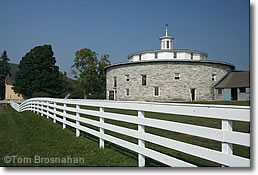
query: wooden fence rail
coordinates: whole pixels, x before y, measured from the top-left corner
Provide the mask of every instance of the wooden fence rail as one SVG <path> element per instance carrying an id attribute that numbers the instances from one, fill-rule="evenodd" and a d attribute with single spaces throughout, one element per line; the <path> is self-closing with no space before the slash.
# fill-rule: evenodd
<path id="1" fill-rule="evenodd" d="M 76 136 L 80 136 L 81 131 L 91 134 L 99 138 L 99 147 L 104 150 L 104 142 L 108 141 L 138 153 L 138 163 L 139 167 L 145 167 L 145 156 L 174 167 L 195 167 L 197 166 L 151 149 L 144 146 L 146 141 L 168 148 L 218 163 L 224 166 L 235 167 L 250 167 L 250 160 L 239 156 L 233 155 L 233 144 L 250 147 L 250 133 L 237 132 L 232 130 L 232 121 L 239 121 L 250 122 L 250 107 L 240 106 L 218 105 L 189 104 L 173 103 L 130 102 L 122 102 L 103 100 L 90 100 L 68 99 L 34 98 L 26 101 L 19 105 L 11 101 L 11 105 L 16 111 L 21 112 L 29 110 L 48 118 L 52 118 L 54 123 L 57 121 L 63 124 L 64 129 L 67 125 L 76 129 Z M 222 151 L 218 151 L 195 145 L 163 137 L 145 132 L 145 126 L 181 133 L 222 142 Z M 188 124 L 148 118 L 145 117 L 145 112 L 150 112 L 172 114 L 185 115 L 195 117 L 212 118 L 221 120 L 221 129 L 207 127 Z M 133 143 L 104 133 L 105 129 L 111 131 L 132 137 L 138 139 L 138 144 Z M 124 127 L 111 124 L 105 123 L 105 119 L 109 119 L 119 121 L 135 124 L 138 126 L 138 130 L 131 129 Z M 104 111 L 107 108 L 111 108 L 125 110 L 133 110 L 138 111 L 138 116 L 134 117 L 130 115 L 113 113 Z M 93 120 L 80 116 L 83 115 L 97 116 L 99 120 Z M 89 124 L 100 129 L 97 131 L 82 125 L 82 123 Z M 98 107 L 99 111 L 82 108 L 84 106 Z M 75 122 L 68 121 L 70 119 L 74 120 Z"/>

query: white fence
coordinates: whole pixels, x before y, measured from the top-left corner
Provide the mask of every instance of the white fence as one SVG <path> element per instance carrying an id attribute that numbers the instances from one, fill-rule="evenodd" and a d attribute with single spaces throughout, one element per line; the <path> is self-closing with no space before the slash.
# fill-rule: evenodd
<path id="1" fill-rule="evenodd" d="M 5 103 L 9 104 L 12 100 L 13 101 L 17 103 L 21 103 L 27 100 L 25 99 L 17 99 L 11 100 L 7 99 L 9 100 L 0 100 L 0 104 L 7 104 Z"/>
<path id="2" fill-rule="evenodd" d="M 211 161 L 218 163 L 224 166 L 237 167 L 250 167 L 250 160 L 239 156 L 233 155 L 233 144 L 250 147 L 250 133 L 237 132 L 232 130 L 232 121 L 239 121 L 250 122 L 250 107 L 240 106 L 216 105 L 208 105 L 168 103 L 131 102 L 121 102 L 101 100 L 78 100 L 42 98 L 34 98 L 26 101 L 19 105 L 11 101 L 11 106 L 19 112 L 29 110 L 53 119 L 54 124 L 57 121 L 62 123 L 64 129 L 67 125 L 76 128 L 76 136 L 79 136 L 81 131 L 91 134 L 99 138 L 99 142 L 100 148 L 104 148 L 104 141 L 108 141 L 138 153 L 138 161 L 139 167 L 145 166 L 145 156 L 149 157 L 170 166 L 177 167 L 193 167 L 197 166 L 146 147 L 145 146 L 145 141 L 175 150 Z M 222 151 L 218 151 L 195 145 L 163 137 L 145 132 L 145 126 L 196 136 L 221 142 L 222 146 Z M 184 115 L 195 117 L 212 118 L 221 120 L 221 129 L 217 129 L 213 128 L 188 124 L 148 118 L 144 117 L 146 111 L 151 112 Z M 133 137 L 138 139 L 138 144 L 133 143 L 104 133 L 104 129 Z M 138 125 L 138 130 L 131 129 L 107 123 L 103 119 L 110 119 L 118 121 L 126 122 Z M 133 117 L 130 115 L 106 112 L 104 108 L 111 108 L 129 110 L 134 110 L 138 111 L 138 117 Z M 100 131 L 97 131 L 81 125 L 81 123 L 89 124 L 98 127 Z M 83 114 L 99 117 L 99 121 L 89 119 L 84 117 L 79 116 Z M 83 109 L 82 106 L 87 106 L 98 107 L 100 111 Z M 75 123 L 65 119 L 71 119 L 76 121 Z"/>

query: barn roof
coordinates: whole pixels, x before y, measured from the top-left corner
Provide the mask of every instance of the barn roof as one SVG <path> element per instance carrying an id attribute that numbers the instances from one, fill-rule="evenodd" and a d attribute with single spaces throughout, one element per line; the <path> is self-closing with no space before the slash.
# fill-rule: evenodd
<path id="1" fill-rule="evenodd" d="M 248 71 L 235 71 L 231 72 L 214 87 L 216 88 L 229 88 L 250 87 L 250 72 Z"/>

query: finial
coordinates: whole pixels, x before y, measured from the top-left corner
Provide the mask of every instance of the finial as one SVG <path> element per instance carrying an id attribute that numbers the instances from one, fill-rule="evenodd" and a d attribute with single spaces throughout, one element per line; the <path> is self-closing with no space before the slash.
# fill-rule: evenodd
<path id="1" fill-rule="evenodd" d="M 164 24 L 166 25 L 166 36 L 168 36 L 168 24 Z"/>

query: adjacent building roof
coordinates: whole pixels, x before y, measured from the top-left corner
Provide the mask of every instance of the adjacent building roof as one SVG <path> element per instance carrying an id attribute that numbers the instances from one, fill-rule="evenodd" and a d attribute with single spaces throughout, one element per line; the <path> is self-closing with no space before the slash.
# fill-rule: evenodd
<path id="1" fill-rule="evenodd" d="M 246 87 L 250 87 L 250 72 L 248 71 L 234 71 L 232 72 L 231 72 L 214 87 L 217 88 L 233 88 Z"/>
<path id="2" fill-rule="evenodd" d="M 12 78 L 13 77 L 8 74 L 5 78 L 5 81 L 6 85 L 13 85 L 14 81 L 14 79 Z"/>
<path id="3" fill-rule="evenodd" d="M 10 72 L 11 75 L 8 74 L 5 78 L 5 81 L 7 85 L 13 85 L 14 81 L 14 77 L 19 68 L 18 69 L 18 64 L 10 63 L 9 62 Z"/>

